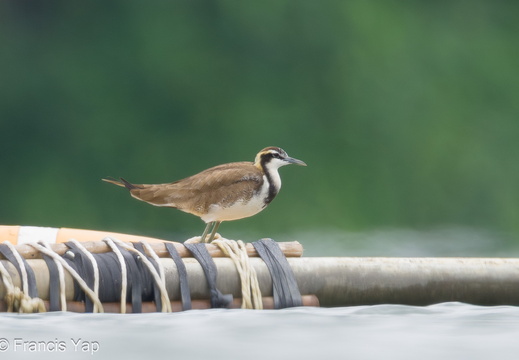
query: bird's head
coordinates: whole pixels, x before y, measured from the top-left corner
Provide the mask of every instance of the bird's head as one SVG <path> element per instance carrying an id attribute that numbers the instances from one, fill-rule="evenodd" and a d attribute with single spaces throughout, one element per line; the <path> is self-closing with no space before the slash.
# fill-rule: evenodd
<path id="1" fill-rule="evenodd" d="M 293 164 L 304 166 L 308 166 L 303 161 L 290 157 L 284 150 L 278 147 L 267 147 L 260 151 L 256 156 L 254 164 L 265 171 L 268 169 L 272 169 L 274 170 L 286 165 Z"/>

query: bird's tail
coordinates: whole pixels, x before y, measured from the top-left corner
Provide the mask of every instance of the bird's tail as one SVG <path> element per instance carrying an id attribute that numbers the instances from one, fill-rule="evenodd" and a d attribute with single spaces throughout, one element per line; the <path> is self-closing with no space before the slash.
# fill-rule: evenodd
<path id="1" fill-rule="evenodd" d="M 123 178 L 120 178 L 120 181 L 114 178 L 110 177 L 108 178 L 103 178 L 102 181 L 103 181 L 114 184 L 118 186 L 124 187 L 128 189 L 129 190 L 135 189 L 140 187 L 133 184 L 127 181 Z"/>

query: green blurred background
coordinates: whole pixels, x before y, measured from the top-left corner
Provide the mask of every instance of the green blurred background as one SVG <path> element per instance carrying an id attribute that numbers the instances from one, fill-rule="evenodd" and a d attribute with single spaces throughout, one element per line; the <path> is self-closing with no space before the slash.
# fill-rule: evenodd
<path id="1" fill-rule="evenodd" d="M 307 162 L 308 168 L 290 167 L 280 169 L 284 187 L 269 208 L 255 217 L 221 225 L 220 233 L 245 238 L 251 233 L 263 235 L 320 233 L 320 229 L 350 232 L 372 231 L 378 229 L 430 229 L 440 227 L 478 228 L 504 234 L 513 242 L 519 233 L 519 21 L 519 1 L 320 1 L 311 0 L 240 1 L 51 1 L 5 0 L 0 3 L 0 150 L 2 199 L 0 209 L 0 223 L 98 229 L 166 237 L 178 240 L 201 233 L 204 225 L 197 217 L 174 210 L 154 207 L 130 198 L 125 190 L 99 181 L 104 176 L 124 177 L 135 183 L 171 182 L 220 163 L 251 160 L 261 148 L 274 145 Z"/>

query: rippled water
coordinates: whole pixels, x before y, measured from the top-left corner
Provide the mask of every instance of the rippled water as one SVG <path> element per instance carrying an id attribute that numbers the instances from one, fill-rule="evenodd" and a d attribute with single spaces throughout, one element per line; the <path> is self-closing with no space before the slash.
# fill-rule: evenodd
<path id="1" fill-rule="evenodd" d="M 259 311 L 245 310 L 209 310 L 167 314 L 133 314 L 129 315 L 56 313 L 26 315 L 0 314 L 0 359 L 148 359 L 152 357 L 175 359 L 381 359 L 443 359 L 519 359 L 519 307 L 506 306 L 484 307 L 458 303 L 445 303 L 424 307 L 386 305 L 333 308 L 301 308 Z M 313 234 L 307 234 L 308 238 L 295 238 L 303 243 L 309 256 L 499 256 L 503 250 L 509 256 L 518 256 L 517 250 L 505 249 L 503 239 L 478 232 L 444 230 L 427 233 L 400 231 L 359 234 L 329 234 L 320 241 L 309 241 Z"/>
<path id="2" fill-rule="evenodd" d="M 11 359 L 46 359 L 69 358 L 110 359 L 147 359 L 151 356 L 175 359 L 356 359 L 517 359 L 519 355 L 519 308 L 510 306 L 482 307 L 458 303 L 446 303 L 425 307 L 385 305 L 325 309 L 321 308 L 298 308 L 275 311 L 229 310 L 210 310 L 168 314 L 143 314 L 133 315 L 53 313 L 29 315 L 0 314 L 0 358 Z"/>

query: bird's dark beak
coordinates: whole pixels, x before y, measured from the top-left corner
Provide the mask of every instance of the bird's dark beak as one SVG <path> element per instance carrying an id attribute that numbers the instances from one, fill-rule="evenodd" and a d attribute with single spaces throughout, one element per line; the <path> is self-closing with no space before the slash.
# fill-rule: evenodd
<path id="1" fill-rule="evenodd" d="M 307 166 L 307 164 L 306 163 L 302 161 L 291 157 L 286 157 L 288 158 L 283 159 L 287 162 L 291 164 L 294 164 L 302 166 Z"/>

